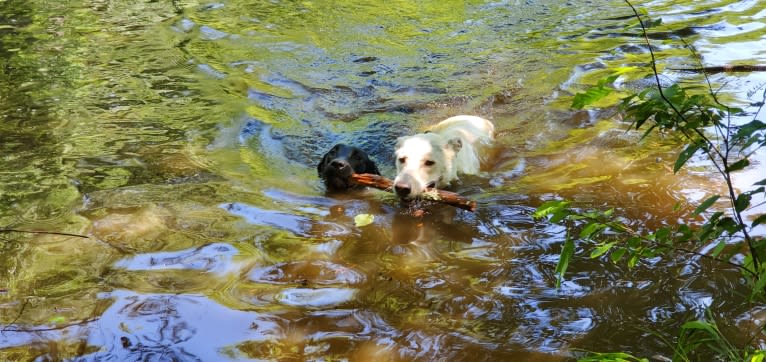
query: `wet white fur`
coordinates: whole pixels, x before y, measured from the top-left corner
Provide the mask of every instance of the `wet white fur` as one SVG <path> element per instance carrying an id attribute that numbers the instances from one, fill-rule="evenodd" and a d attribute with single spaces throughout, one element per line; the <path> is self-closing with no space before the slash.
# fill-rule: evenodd
<path id="1" fill-rule="evenodd" d="M 397 175 L 394 181 L 394 185 L 405 185 L 411 188 L 410 197 L 416 197 L 422 194 L 425 188 L 431 183 L 441 188 L 458 179 L 458 174 L 477 174 L 480 168 L 481 160 L 481 146 L 488 145 L 494 138 L 494 126 L 490 121 L 476 116 L 461 115 L 446 119 L 432 127 L 425 133 L 402 137 L 398 139 L 395 152 L 396 158 Z M 435 162 L 430 166 L 426 165 L 427 161 Z"/>

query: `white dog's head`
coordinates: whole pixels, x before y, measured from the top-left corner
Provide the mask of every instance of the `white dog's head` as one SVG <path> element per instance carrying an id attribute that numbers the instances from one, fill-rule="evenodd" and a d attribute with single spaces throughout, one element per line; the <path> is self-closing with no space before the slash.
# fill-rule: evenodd
<path id="1" fill-rule="evenodd" d="M 394 187 L 397 195 L 402 199 L 410 199 L 419 197 L 427 188 L 440 187 L 444 186 L 450 181 L 456 178 L 456 171 L 453 164 L 456 154 L 460 151 L 462 144 L 460 138 L 447 139 L 435 133 L 423 133 L 417 135 L 402 137 L 398 139 L 395 152 L 396 159 L 397 175 L 394 181 Z"/>

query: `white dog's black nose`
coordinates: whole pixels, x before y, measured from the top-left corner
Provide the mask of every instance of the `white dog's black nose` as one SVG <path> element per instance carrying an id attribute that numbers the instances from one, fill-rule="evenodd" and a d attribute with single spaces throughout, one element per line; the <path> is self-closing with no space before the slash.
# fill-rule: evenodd
<path id="1" fill-rule="evenodd" d="M 402 183 L 396 183 L 394 187 L 397 195 L 401 198 L 404 198 L 408 196 L 411 192 L 411 188 L 409 185 Z"/>

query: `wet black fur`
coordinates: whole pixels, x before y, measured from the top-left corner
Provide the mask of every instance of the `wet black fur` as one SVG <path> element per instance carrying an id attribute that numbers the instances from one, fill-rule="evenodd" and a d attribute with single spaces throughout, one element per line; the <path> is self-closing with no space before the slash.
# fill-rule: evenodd
<path id="1" fill-rule="evenodd" d="M 319 177 L 322 178 L 328 191 L 343 191 L 361 187 L 349 181 L 352 173 L 367 173 L 380 175 L 380 173 L 375 162 L 370 159 L 366 152 L 356 147 L 343 144 L 337 144 L 325 154 L 317 167 Z"/>

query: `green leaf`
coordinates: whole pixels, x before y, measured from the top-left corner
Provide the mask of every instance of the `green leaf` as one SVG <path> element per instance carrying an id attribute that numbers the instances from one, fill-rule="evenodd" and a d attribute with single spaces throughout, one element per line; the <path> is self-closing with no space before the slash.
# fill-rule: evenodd
<path id="1" fill-rule="evenodd" d="M 559 288 L 562 280 L 572 256 L 573 256 L 575 247 L 574 242 L 571 238 L 567 237 L 565 241 L 556 267 L 556 271 L 558 278 L 556 284 L 557 288 Z"/>
<path id="2" fill-rule="evenodd" d="M 716 246 L 711 253 L 711 256 L 716 257 L 723 251 L 726 246 L 726 244 L 722 239 Z"/>
<path id="3" fill-rule="evenodd" d="M 649 359 L 636 357 L 627 353 L 621 352 L 609 352 L 607 353 L 589 353 L 588 355 L 577 360 L 579 362 L 649 362 Z"/>
<path id="4" fill-rule="evenodd" d="M 695 143 L 693 144 L 689 144 L 679 155 L 675 163 L 673 170 L 674 173 L 677 173 L 684 164 L 701 148 L 699 144 Z"/>
<path id="5" fill-rule="evenodd" d="M 597 258 L 601 256 L 607 252 L 614 246 L 616 242 L 611 242 L 597 247 L 591 252 L 590 257 L 591 258 Z"/>
<path id="6" fill-rule="evenodd" d="M 677 104 L 681 103 L 685 96 L 685 91 L 678 84 L 674 84 L 664 89 L 663 93 L 667 99 L 671 101 L 672 103 Z"/>
<path id="7" fill-rule="evenodd" d="M 537 208 L 533 215 L 533 218 L 539 219 L 554 213 L 565 208 L 569 205 L 569 202 L 558 200 L 554 200 L 552 201 L 547 201 Z"/>
<path id="8" fill-rule="evenodd" d="M 621 248 L 617 248 L 610 254 L 610 258 L 613 263 L 617 263 L 620 260 L 627 250 L 627 249 L 620 247 Z"/>
<path id="9" fill-rule="evenodd" d="M 558 223 L 570 215 L 569 211 L 566 209 L 559 209 L 553 213 L 553 215 L 549 221 L 552 223 Z"/>
<path id="10" fill-rule="evenodd" d="M 766 214 L 761 214 L 755 218 L 751 225 L 751 227 L 754 227 L 760 224 L 765 223 L 766 223 Z"/>
<path id="11" fill-rule="evenodd" d="M 585 239 L 591 238 L 592 236 L 605 228 L 605 225 L 600 223 L 589 223 L 580 233 L 580 238 Z"/>
<path id="12" fill-rule="evenodd" d="M 665 227 L 661 227 L 654 233 L 655 239 L 657 242 L 665 244 L 668 243 L 668 239 L 671 233 L 669 228 Z"/>
<path id="13" fill-rule="evenodd" d="M 766 276 L 760 275 L 756 280 L 751 290 L 750 297 L 751 301 L 760 300 L 763 298 L 762 296 L 766 287 Z"/>
<path id="14" fill-rule="evenodd" d="M 586 106 L 592 104 L 605 97 L 611 93 L 611 89 L 600 87 L 593 87 L 582 93 L 577 93 L 574 97 L 570 108 L 578 109 L 582 109 Z"/>
<path id="15" fill-rule="evenodd" d="M 736 171 L 741 170 L 750 165 L 749 159 L 745 158 L 734 163 L 729 165 L 726 169 L 727 172 L 732 172 Z"/>
<path id="16" fill-rule="evenodd" d="M 571 108 L 581 109 L 596 102 L 610 94 L 612 91 L 611 85 L 620 75 L 611 75 L 598 81 L 598 84 L 588 89 L 583 93 L 578 93 L 574 96 Z"/>
<path id="17" fill-rule="evenodd" d="M 359 214 L 354 217 L 354 219 L 356 227 L 363 227 L 372 224 L 374 220 L 374 215 L 368 214 Z"/>
<path id="18" fill-rule="evenodd" d="M 758 351 L 752 352 L 754 353 L 748 357 L 750 357 L 749 362 L 763 362 L 766 357 L 766 351 L 760 350 Z"/>
<path id="19" fill-rule="evenodd" d="M 726 243 L 722 240 L 718 242 L 718 243 L 713 250 L 713 252 L 709 254 L 715 258 L 719 256 L 717 255 L 720 255 L 724 248 L 726 248 Z"/>
<path id="20" fill-rule="evenodd" d="M 735 211 L 740 212 L 746 209 L 750 206 L 750 202 L 752 197 L 749 193 L 744 193 L 739 195 L 735 201 Z"/>
<path id="21" fill-rule="evenodd" d="M 651 20 L 645 22 L 645 27 L 648 28 L 653 28 L 658 26 L 662 24 L 662 18 L 657 18 L 659 19 Z"/>
<path id="22" fill-rule="evenodd" d="M 712 337 L 718 334 L 713 326 L 708 322 L 698 320 L 696 321 L 691 321 L 687 322 L 682 325 L 682 330 L 700 330 L 708 332 Z"/>
<path id="23" fill-rule="evenodd" d="M 703 201 L 692 213 L 691 216 L 696 216 L 700 214 L 705 211 L 717 201 L 720 197 L 719 195 L 715 195 Z"/>
<path id="24" fill-rule="evenodd" d="M 758 120 L 754 120 L 744 125 L 740 126 L 736 134 L 736 137 L 742 139 L 750 136 L 754 133 L 758 131 L 766 129 L 766 124 Z"/>

